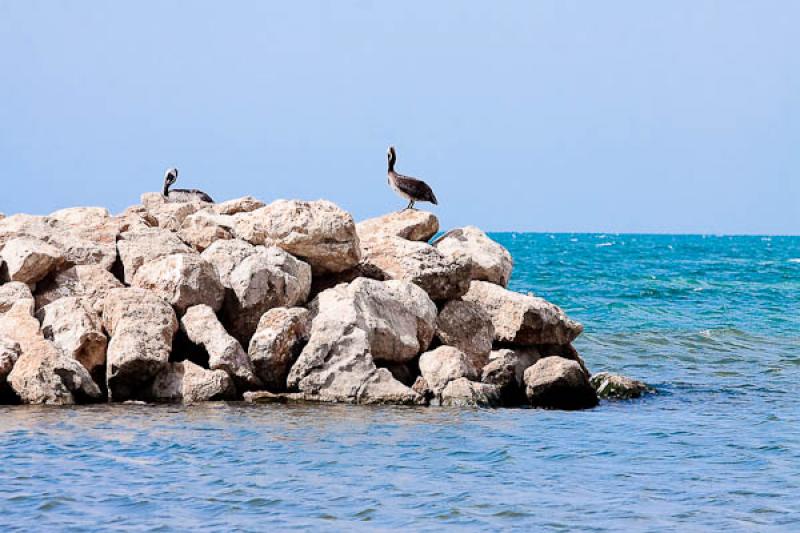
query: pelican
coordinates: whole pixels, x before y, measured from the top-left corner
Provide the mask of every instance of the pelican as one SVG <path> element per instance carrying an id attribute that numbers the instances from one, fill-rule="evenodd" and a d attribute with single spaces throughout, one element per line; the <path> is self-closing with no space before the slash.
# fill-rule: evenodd
<path id="1" fill-rule="evenodd" d="M 202 191 L 195 189 L 176 189 L 170 190 L 170 187 L 177 181 L 178 175 L 178 168 L 170 168 L 165 172 L 163 191 L 163 195 L 169 202 L 186 202 L 201 201 L 211 203 L 215 203 L 209 195 Z"/>
<path id="2" fill-rule="evenodd" d="M 400 196 L 408 200 L 410 204 L 404 209 L 414 209 L 415 202 L 429 202 L 435 205 L 439 204 L 431 188 L 424 181 L 411 177 L 402 175 L 395 172 L 394 167 L 396 160 L 396 154 L 394 146 L 390 146 L 387 153 L 388 159 L 388 182 L 391 188 Z"/>

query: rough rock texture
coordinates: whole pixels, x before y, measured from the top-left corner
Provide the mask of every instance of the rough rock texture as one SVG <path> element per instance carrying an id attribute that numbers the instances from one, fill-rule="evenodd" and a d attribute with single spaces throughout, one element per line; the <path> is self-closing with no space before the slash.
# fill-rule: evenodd
<path id="1" fill-rule="evenodd" d="M 21 350 L 19 343 L 8 338 L 4 337 L 0 337 L 0 389 L 5 386 L 7 377 L 19 357 Z"/>
<path id="2" fill-rule="evenodd" d="M 253 212 L 238 214 L 235 232 L 238 237 L 256 245 L 272 245 L 277 246 L 309 263 L 315 274 L 326 272 L 340 272 L 354 267 L 360 260 L 359 241 L 355 225 L 351 215 L 330 202 L 322 200 L 311 202 L 278 200 Z"/>
<path id="3" fill-rule="evenodd" d="M 440 394 L 450 381 L 462 378 L 474 380 L 478 374 L 467 355 L 461 351 L 450 346 L 441 346 L 433 350 L 422 354 L 419 359 L 419 368 L 421 374 L 434 394 Z"/>
<path id="4" fill-rule="evenodd" d="M 348 285 L 339 285 L 320 294 L 310 307 L 314 321 L 318 315 L 329 315 L 342 322 L 359 328 L 366 333 L 373 360 L 391 363 L 404 363 L 414 358 L 430 344 L 435 329 L 436 307 L 420 288 L 410 283 L 399 281 L 381 282 L 360 277 Z"/>
<path id="5" fill-rule="evenodd" d="M 237 388 L 241 390 L 247 390 L 259 387 L 261 383 L 254 373 L 251 361 L 248 355 L 237 340 L 227 333 L 215 314 L 213 309 L 206 305 L 197 305 L 188 309 L 181 320 L 181 326 L 189 339 L 196 344 L 204 347 L 209 356 L 209 368 L 216 370 L 223 370 L 230 374 Z"/>
<path id="6" fill-rule="evenodd" d="M 211 204 L 202 201 L 182 202 L 177 202 L 171 201 L 166 198 L 160 193 L 144 193 L 141 197 L 141 201 L 151 217 L 156 218 L 159 228 L 175 232 L 179 230 L 185 219 L 190 215 L 196 212 L 209 207 Z"/>
<path id="7" fill-rule="evenodd" d="M 158 258 L 143 265 L 138 269 L 132 281 L 131 285 L 138 288 L 147 289 L 162 296 L 175 307 L 179 314 L 183 314 L 189 307 L 202 304 L 207 305 L 216 311 L 222 306 L 224 295 L 224 289 L 214 266 L 196 254 L 184 253 L 177 253 Z"/>
<path id="8" fill-rule="evenodd" d="M 362 245 L 363 262 L 383 272 L 386 278 L 412 282 L 425 290 L 434 301 L 442 301 L 456 299 L 464 295 L 469 288 L 470 263 L 460 258 L 448 258 L 427 243 L 409 241 L 398 237 L 389 236 L 363 240 Z"/>
<path id="9" fill-rule="evenodd" d="M 4 284 L 0 284 L 0 313 L 4 313 L 12 308 L 15 303 L 22 300 L 27 301 L 31 309 L 30 314 L 33 313 L 34 300 L 30 288 L 25 284 L 21 282 L 11 282 Z"/>
<path id="10" fill-rule="evenodd" d="M 598 404 L 597 396 L 587 377 L 578 362 L 555 356 L 549 356 L 541 359 L 527 369 L 524 374 L 524 379 L 526 386 L 526 395 L 531 405 L 538 407 L 561 409 L 576 409 L 589 408 Z"/>
<path id="11" fill-rule="evenodd" d="M 607 399 L 617 399 L 621 400 L 637 398 L 650 391 L 649 387 L 643 382 L 619 375 L 613 374 L 606 372 L 601 372 L 591 376 L 590 382 L 600 398 Z"/>
<path id="12" fill-rule="evenodd" d="M 79 297 L 66 297 L 49 304 L 43 308 L 36 314 L 41 323 L 42 332 L 45 338 L 52 341 L 55 346 L 65 355 L 76 360 L 83 365 L 92 376 L 96 376 L 95 372 L 105 366 L 106 358 L 107 338 L 102 329 L 101 319 L 95 310 L 86 305 Z"/>
<path id="13" fill-rule="evenodd" d="M 377 237 L 394 236 L 413 241 L 427 241 L 439 231 L 439 222 L 435 215 L 429 212 L 414 210 L 405 210 L 365 220 L 357 224 L 357 231 L 360 239 L 369 239 Z"/>
<path id="14" fill-rule="evenodd" d="M 75 360 L 63 355 L 52 343 L 44 338 L 40 330 L 39 322 L 32 316 L 33 299 L 19 300 L 0 316 L 0 337 L 19 346 L 20 354 L 6 380 L 23 403 L 70 405 L 77 402 L 99 399 L 102 393 L 85 368 Z"/>
<path id="15" fill-rule="evenodd" d="M 172 346 L 172 339 L 178 328 L 178 322 L 173 308 L 163 298 L 144 289 L 124 288 L 111 290 L 106 297 L 103 312 L 104 327 L 111 337 L 107 351 L 107 382 L 110 398 L 115 401 L 123 401 L 138 398 L 157 374 L 167 366 Z"/>
<path id="16" fill-rule="evenodd" d="M 471 265 L 471 279 L 490 282 L 506 287 L 510 278 L 513 267 L 513 260 L 511 254 L 503 246 L 489 238 L 484 232 L 473 226 L 468 226 L 463 228 L 452 230 L 436 240 L 433 244 L 435 248 L 448 257 L 467 257 Z"/>
<path id="17" fill-rule="evenodd" d="M 310 294 L 310 298 L 313 298 L 323 291 L 334 287 L 343 283 L 349 283 L 360 277 L 368 278 L 379 281 L 386 281 L 388 279 L 384 272 L 373 265 L 365 263 L 360 263 L 354 267 L 345 271 L 336 273 L 328 273 L 320 275 L 314 275 L 312 279 L 312 285 Z"/>
<path id="18" fill-rule="evenodd" d="M 277 247 L 258 247 L 255 253 L 243 259 L 233 270 L 228 277 L 229 288 L 226 292 L 223 315 L 228 331 L 244 345 L 248 344 L 257 327 L 262 315 L 270 309 L 277 307 L 292 307 L 304 304 L 307 300 L 311 285 L 311 269 L 308 264 L 294 257 Z"/>
<path id="19" fill-rule="evenodd" d="M 515 349 L 502 349 L 490 352 L 488 363 L 483 367 L 481 381 L 498 387 L 500 393 L 504 403 L 513 404 L 519 403 L 524 397 L 525 390 L 524 371 L 542 357 L 535 348 L 522 348 Z"/>
<path id="20" fill-rule="evenodd" d="M 235 239 L 233 240 L 221 240 L 215 242 L 202 252 L 201 257 L 216 267 L 222 285 L 227 288 L 231 288 L 230 276 L 234 269 L 246 258 L 264 248 L 256 247 L 242 240 Z"/>
<path id="21" fill-rule="evenodd" d="M 203 210 L 194 213 L 188 216 L 184 219 L 178 232 L 179 237 L 187 244 L 196 250 L 201 252 L 218 240 L 228 240 L 233 238 L 232 228 L 234 227 L 235 221 L 232 216 L 220 215 L 210 210 Z"/>
<path id="22" fill-rule="evenodd" d="M 251 196 L 247 196 L 239 198 L 230 200 L 213 205 L 212 208 L 215 212 L 221 215 L 234 215 L 240 213 L 245 213 L 254 211 L 266 205 L 261 201 Z"/>
<path id="23" fill-rule="evenodd" d="M 8 240 L 0 252 L 0 263 L 2 267 L 0 271 L 0 278 L 9 281 L 17 281 L 28 284 L 34 284 L 42 279 L 64 262 L 63 254 L 57 248 L 39 239 L 21 237 Z"/>
<path id="24" fill-rule="evenodd" d="M 500 395 L 497 387 L 493 385 L 471 381 L 466 378 L 461 378 L 456 380 L 450 381 L 441 394 L 440 404 L 443 406 L 460 407 L 494 407 L 500 405 L 501 401 Z"/>
<path id="25" fill-rule="evenodd" d="M 281 307 L 270 310 L 261 317 L 257 329 L 250 342 L 248 352 L 256 374 L 266 388 L 273 391 L 282 391 L 286 389 L 286 379 L 292 364 L 296 359 L 308 339 L 310 327 L 310 316 L 308 310 L 301 308 L 285 308 Z"/>
<path id="26" fill-rule="evenodd" d="M 491 351 L 495 333 L 491 318 L 485 310 L 476 303 L 460 300 L 453 300 L 446 303 L 439 313 L 436 324 L 436 336 L 443 344 L 455 347 L 467 354 L 473 366 L 480 370 L 487 361 L 488 356 Z"/>
<path id="27" fill-rule="evenodd" d="M 99 265 L 76 265 L 47 278 L 37 285 L 37 291 L 35 297 L 37 310 L 62 298 L 76 297 L 98 313 L 102 313 L 103 302 L 107 293 L 113 289 L 123 287 L 122 283 L 108 271 Z"/>
<path id="28" fill-rule="evenodd" d="M 462 299 L 479 304 L 490 316 L 494 326 L 496 342 L 517 345 L 530 345 L 551 344 L 566 345 L 573 341 L 583 330 L 583 325 L 568 318 L 559 307 L 541 298 L 509 291 L 495 284 L 481 281 L 473 281 L 468 292 Z"/>
<path id="29" fill-rule="evenodd" d="M 139 268 L 143 265 L 165 256 L 177 253 L 188 253 L 192 252 L 191 248 L 182 241 L 177 235 L 172 232 L 157 228 L 152 228 L 122 233 L 117 244 L 120 260 L 123 266 L 125 283 L 130 284 Z"/>
<path id="30" fill-rule="evenodd" d="M 169 364 L 155 377 L 147 395 L 149 399 L 156 401 L 162 401 L 190 403 L 234 399 L 236 392 L 233 381 L 226 371 L 220 370 L 212 370 L 204 369 L 188 360 Z"/>

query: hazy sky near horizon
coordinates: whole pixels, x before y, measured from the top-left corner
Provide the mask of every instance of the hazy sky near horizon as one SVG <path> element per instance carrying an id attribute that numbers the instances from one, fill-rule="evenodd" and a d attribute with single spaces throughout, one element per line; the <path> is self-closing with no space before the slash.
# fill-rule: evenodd
<path id="1" fill-rule="evenodd" d="M 435 210 L 445 228 L 474 223 L 486 230 L 800 234 L 800 1 L 519 1 L 497 2 L 439 1 L 259 2 L 157 1 L 97 2 L 0 0 L 0 212 L 44 213 L 72 205 L 104 205 L 116 212 L 137 201 L 141 191 L 159 190 L 166 167 L 180 167 L 179 186 L 202 188 L 219 200 L 250 194 L 266 200 L 278 198 L 332 199 L 360 219 L 405 206 L 386 185 L 386 147 L 397 146 L 399 171 L 427 180 L 442 203 Z"/>

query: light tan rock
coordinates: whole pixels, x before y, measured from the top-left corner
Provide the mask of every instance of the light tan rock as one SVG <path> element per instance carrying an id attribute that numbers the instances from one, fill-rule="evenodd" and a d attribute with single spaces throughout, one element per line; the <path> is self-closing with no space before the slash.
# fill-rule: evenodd
<path id="1" fill-rule="evenodd" d="M 282 307 L 269 310 L 261 318 L 255 333 L 250 342 L 248 352 L 256 374 L 267 389 L 274 391 L 282 391 L 286 389 L 286 379 L 292 364 L 295 360 L 308 339 L 310 327 L 310 316 L 308 310 L 301 308 L 286 308 Z"/>
<path id="2" fill-rule="evenodd" d="M 141 197 L 141 202 L 147 210 L 150 215 L 157 220 L 159 228 L 174 232 L 178 231 L 186 218 L 190 215 L 198 211 L 208 208 L 211 204 L 202 201 L 180 202 L 172 202 L 168 200 L 160 193 L 144 193 Z"/>
<path id="3" fill-rule="evenodd" d="M 133 287 L 147 289 L 155 292 L 165 298 L 177 310 L 179 314 L 183 314 L 189 307 L 202 304 L 207 305 L 216 311 L 221 308 L 224 297 L 224 290 L 216 270 L 213 265 L 204 260 L 198 254 L 176 253 L 158 258 L 141 266 L 137 271 L 131 283 Z"/>
<path id="4" fill-rule="evenodd" d="M 0 314 L 7 312 L 18 302 L 24 301 L 29 314 L 33 316 L 34 304 L 34 298 L 29 287 L 25 284 L 21 282 L 9 282 L 11 283 L 0 284 Z"/>
<path id="5" fill-rule="evenodd" d="M 219 321 L 213 309 L 207 305 L 196 305 L 188 309 L 181 320 L 181 327 L 192 342 L 204 347 L 209 356 L 209 367 L 213 370 L 224 370 L 232 377 L 237 388 L 241 391 L 253 389 L 261 386 L 261 382 L 255 375 L 250 358 L 238 341 L 228 334 L 223 326 Z"/>
<path id="6" fill-rule="evenodd" d="M 357 225 L 357 232 L 361 240 L 370 239 L 377 237 L 394 236 L 413 241 L 427 241 L 439 231 L 439 223 L 437 218 L 433 213 L 416 210 L 404 210 L 361 221 Z"/>
<path id="7" fill-rule="evenodd" d="M 471 279 L 490 282 L 506 287 L 510 278 L 513 267 L 513 260 L 511 254 L 501 245 L 487 236 L 484 232 L 473 226 L 466 227 L 452 230 L 436 240 L 432 245 L 448 257 L 466 256 L 471 264 Z"/>
<path id="8" fill-rule="evenodd" d="M 270 309 L 277 307 L 292 307 L 304 304 L 308 297 L 311 284 L 311 269 L 309 265 L 277 247 L 258 247 L 255 253 L 243 259 L 228 276 L 229 288 L 226 295 L 223 313 L 224 322 L 227 328 L 243 345 L 247 345 L 256 329 L 262 315 Z"/>
<path id="9" fill-rule="evenodd" d="M 123 401 L 140 398 L 145 388 L 159 372 L 167 366 L 172 346 L 172 339 L 178 328 L 177 318 L 171 305 L 161 297 L 149 291 L 135 288 L 112 289 L 107 295 L 104 303 L 103 316 L 104 327 L 111 337 L 107 351 L 107 382 L 110 398 L 114 401 Z"/>
<path id="10" fill-rule="evenodd" d="M 577 362 L 556 356 L 543 357 L 524 372 L 524 379 L 526 386 L 526 395 L 530 404 L 536 407 L 563 409 L 580 409 L 594 407 L 599 402 L 595 391 L 590 384 L 588 377 Z"/>
<path id="11" fill-rule="evenodd" d="M 457 299 L 466 293 L 469 287 L 470 264 L 464 260 L 445 257 L 428 243 L 410 241 L 397 237 L 388 236 L 362 241 L 363 262 L 373 266 L 384 273 L 386 278 L 411 282 L 423 288 L 434 301 Z"/>
<path id="12" fill-rule="evenodd" d="M 236 390 L 231 377 L 224 370 L 211 370 L 205 369 L 187 360 L 168 364 L 155 378 L 149 389 L 148 398 L 154 401 L 193 403 L 209 401 L 229 400 L 235 398 Z"/>
<path id="13" fill-rule="evenodd" d="M 122 233 L 117 244 L 120 259 L 124 269 L 124 280 L 126 284 L 131 284 L 138 269 L 143 265 L 165 256 L 177 253 L 194 253 L 192 249 L 187 245 L 174 233 L 158 228 Z"/>
<path id="14" fill-rule="evenodd" d="M 67 264 L 72 265 L 80 265 L 97 264 L 107 270 L 112 268 L 116 260 L 116 240 L 120 230 L 121 221 L 110 216 L 109 212 L 105 208 L 95 207 L 77 207 L 60 210 L 47 216 L 47 222 L 53 227 L 48 236 L 48 242 L 61 249 Z"/>
<path id="15" fill-rule="evenodd" d="M 493 385 L 471 381 L 466 378 L 462 378 L 450 381 L 441 393 L 440 403 L 442 406 L 457 407 L 494 407 L 500 405 L 501 401 L 500 395 L 497 387 Z"/>
<path id="16" fill-rule="evenodd" d="M 278 200 L 252 212 L 238 214 L 235 232 L 238 237 L 256 245 L 277 246 L 309 263 L 315 274 L 327 272 L 340 272 L 353 267 L 360 261 L 359 241 L 354 222 L 351 215 L 332 203 L 324 200 L 310 202 L 293 200 Z"/>
<path id="17" fill-rule="evenodd" d="M 254 211 L 265 206 L 265 203 L 251 196 L 246 196 L 239 198 L 230 200 L 213 205 L 212 207 L 215 212 L 221 215 L 234 215 L 240 213 L 245 213 Z"/>
<path id="18" fill-rule="evenodd" d="M 95 228 L 103 225 L 112 217 L 107 209 L 100 207 L 73 207 L 59 210 L 48 215 L 48 219 L 57 221 L 70 226 L 78 226 L 90 228 Z"/>
<path id="19" fill-rule="evenodd" d="M 61 271 L 37 284 L 37 290 L 35 296 L 37 310 L 62 298 L 71 297 L 77 297 L 96 312 L 101 314 L 104 298 L 111 289 L 123 287 L 122 283 L 100 265 L 77 265 Z"/>
<path id="20" fill-rule="evenodd" d="M 441 346 L 433 350 L 422 354 L 419 359 L 419 367 L 421 375 L 425 380 L 434 394 L 440 394 L 449 382 L 463 377 L 472 380 L 477 379 L 478 373 L 466 354 L 455 348 L 448 346 Z"/>
<path id="21" fill-rule="evenodd" d="M 0 337 L 17 344 L 21 353 L 6 379 L 23 403 L 68 405 L 84 401 L 96 400 L 101 396 L 101 392 L 84 367 L 75 360 L 65 356 L 49 341 L 44 338 L 40 330 L 39 323 L 31 314 L 32 308 L 31 300 L 19 300 L 8 310 L 0 316 Z"/>
<path id="22" fill-rule="evenodd" d="M 481 281 L 473 281 L 468 292 L 462 299 L 479 304 L 490 316 L 495 330 L 495 341 L 514 345 L 569 344 L 582 332 L 583 326 L 567 317 L 563 310 L 541 298 L 509 291 L 495 284 Z"/>
<path id="23" fill-rule="evenodd" d="M 201 252 L 219 240 L 228 240 L 233 238 L 232 229 L 235 224 L 233 217 L 217 214 L 209 209 L 194 212 L 184 219 L 178 232 L 179 237 L 187 244 L 196 250 Z"/>
<path id="24" fill-rule="evenodd" d="M 436 324 L 436 337 L 445 345 L 452 346 L 464 352 L 469 358 L 473 366 L 479 370 L 484 366 L 491 351 L 494 338 L 494 327 L 490 317 L 482 307 L 474 303 L 461 300 L 452 300 L 447 302 L 439 313 Z"/>
<path id="25" fill-rule="evenodd" d="M 42 308 L 37 314 L 44 337 L 52 342 L 63 354 L 76 360 L 84 366 L 91 375 L 95 376 L 97 371 L 104 367 L 106 359 L 107 338 L 102 329 L 101 319 L 97 312 L 77 297 L 66 297 L 58 300 Z"/>
<path id="26" fill-rule="evenodd" d="M 201 257 L 215 266 L 219 275 L 222 285 L 227 288 L 231 288 L 230 276 L 234 269 L 246 258 L 263 249 L 252 245 L 240 239 L 235 239 L 231 240 L 217 240 L 202 252 Z"/>
<path id="27" fill-rule="evenodd" d="M 57 268 L 64 262 L 64 257 L 57 248 L 39 239 L 21 237 L 8 240 L 0 252 L 0 263 L 4 263 L 0 277 L 10 281 L 17 281 L 28 284 L 35 284 Z"/>

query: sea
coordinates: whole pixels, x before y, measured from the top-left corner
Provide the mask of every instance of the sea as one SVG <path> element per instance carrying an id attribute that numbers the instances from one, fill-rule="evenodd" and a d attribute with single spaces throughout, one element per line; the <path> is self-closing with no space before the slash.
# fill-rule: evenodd
<path id="1" fill-rule="evenodd" d="M 586 326 L 576 345 L 592 372 L 607 370 L 646 381 L 657 393 L 633 401 L 603 401 L 596 409 L 574 412 L 531 409 L 471 409 L 217 403 L 185 407 L 173 405 L 99 405 L 64 408 L 24 406 L 0 407 L 0 531 L 286 531 L 443 531 L 800 531 L 800 237 L 502 233 L 491 235 L 510 250 L 516 261 L 510 288 L 548 298 Z"/>

